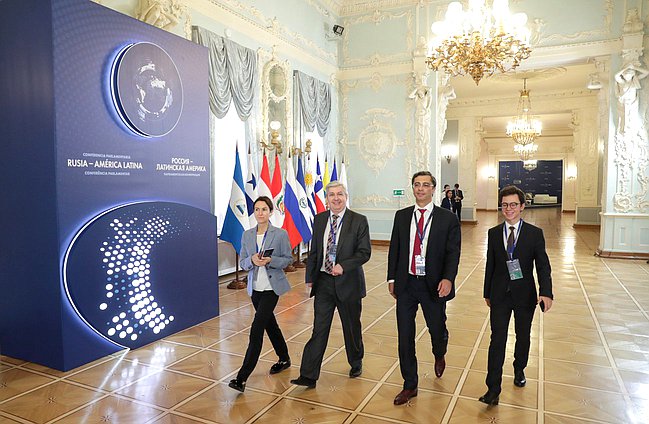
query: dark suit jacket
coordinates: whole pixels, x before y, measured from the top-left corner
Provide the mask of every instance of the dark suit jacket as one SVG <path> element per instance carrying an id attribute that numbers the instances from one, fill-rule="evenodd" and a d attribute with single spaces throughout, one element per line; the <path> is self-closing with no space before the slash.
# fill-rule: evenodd
<path id="1" fill-rule="evenodd" d="M 533 307 L 537 304 L 537 294 L 533 270 L 535 264 L 539 281 L 539 295 L 553 298 L 550 262 L 545 249 L 545 242 L 543 232 L 540 228 L 523 221 L 513 254 L 513 258 L 519 259 L 524 278 L 519 280 L 511 281 L 506 263 L 508 256 L 504 244 L 503 236 L 505 223 L 500 224 L 488 230 L 488 247 L 484 283 L 484 298 L 489 299 L 492 305 L 502 302 L 506 295 L 508 286 L 511 291 L 511 296 L 515 305 Z"/>
<path id="2" fill-rule="evenodd" d="M 462 206 L 463 195 L 463 191 L 460 189 L 457 190 L 457 196 L 455 193 L 455 189 L 451 189 L 451 190 L 453 193 L 453 200 L 456 205 Z"/>
<path id="3" fill-rule="evenodd" d="M 455 280 L 458 270 L 460 256 L 461 238 L 460 224 L 454 213 L 434 205 L 432 221 L 430 227 L 426 252 L 426 280 L 434 300 L 441 301 L 449 301 L 455 296 Z M 405 290 L 408 283 L 408 276 L 411 263 L 409 258 L 410 244 L 414 242 L 410 238 L 410 230 L 413 217 L 414 205 L 407 208 L 396 211 L 389 248 L 387 280 L 395 280 L 394 292 L 397 296 Z M 437 288 L 441 279 L 449 279 L 452 283 L 451 292 L 445 297 L 440 299 L 437 292 Z"/>
<path id="4" fill-rule="evenodd" d="M 441 206 L 443 208 L 449 210 L 452 212 L 456 211 L 455 210 L 455 206 L 454 203 L 453 198 L 449 198 L 445 197 L 442 199 Z"/>
<path id="5" fill-rule="evenodd" d="M 336 293 L 341 300 L 350 300 L 359 299 L 366 296 L 366 286 L 362 265 L 370 259 L 371 253 L 371 246 L 368 222 L 365 216 L 346 209 L 341 227 L 338 234 L 336 263 L 341 265 L 343 269 L 343 274 L 334 278 Z M 314 231 L 307 263 L 306 274 L 306 281 L 313 283 L 310 296 L 314 296 L 319 283 L 320 271 L 323 263 L 326 243 L 323 239 L 326 227 L 329 223 L 330 212 L 326 211 L 316 215 L 313 226 Z"/>

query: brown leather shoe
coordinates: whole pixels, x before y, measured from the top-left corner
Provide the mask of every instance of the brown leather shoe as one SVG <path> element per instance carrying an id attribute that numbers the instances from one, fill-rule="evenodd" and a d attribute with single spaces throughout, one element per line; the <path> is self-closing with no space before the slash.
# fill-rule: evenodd
<path id="1" fill-rule="evenodd" d="M 435 358 L 435 367 L 434 365 L 435 371 L 435 375 L 439 378 L 441 378 L 444 372 L 446 364 L 444 359 L 446 358 L 443 357 L 439 358 Z"/>
<path id="2" fill-rule="evenodd" d="M 417 396 L 417 389 L 404 389 L 395 397 L 394 401 L 394 405 L 401 405 L 406 403 L 412 398 Z"/>

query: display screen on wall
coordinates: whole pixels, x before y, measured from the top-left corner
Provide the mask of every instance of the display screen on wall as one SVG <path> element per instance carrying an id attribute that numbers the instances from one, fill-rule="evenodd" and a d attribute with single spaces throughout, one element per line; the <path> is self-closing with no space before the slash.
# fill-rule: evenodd
<path id="1" fill-rule="evenodd" d="M 526 193 L 537 194 L 546 194 L 557 197 L 557 203 L 561 203 L 562 198 L 563 160 L 538 160 L 536 169 L 529 170 L 523 169 L 523 161 L 499 161 L 499 189 L 509 185 L 516 185 Z"/>

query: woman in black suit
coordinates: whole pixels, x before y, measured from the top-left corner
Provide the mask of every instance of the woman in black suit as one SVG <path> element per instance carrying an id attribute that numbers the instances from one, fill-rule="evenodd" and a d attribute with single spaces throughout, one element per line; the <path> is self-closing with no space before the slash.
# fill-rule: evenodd
<path id="1" fill-rule="evenodd" d="M 441 207 L 450 210 L 451 212 L 455 212 L 453 204 L 453 191 L 448 189 L 445 193 L 445 197 L 443 198 L 441 203 Z"/>

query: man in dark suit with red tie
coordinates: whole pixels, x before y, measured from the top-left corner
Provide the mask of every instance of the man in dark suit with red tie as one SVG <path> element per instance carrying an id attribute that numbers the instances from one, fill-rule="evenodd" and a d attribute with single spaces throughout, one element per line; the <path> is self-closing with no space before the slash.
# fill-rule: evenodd
<path id="1" fill-rule="evenodd" d="M 415 320 L 417 311 L 420 304 L 430 334 L 435 362 L 435 373 L 438 378 L 442 376 L 445 368 L 445 355 L 447 351 L 448 333 L 446 326 L 446 303 L 455 296 L 455 280 L 459 266 L 461 234 L 459 221 L 452 212 L 434 205 L 432 199 L 436 184 L 435 179 L 429 171 L 421 171 L 414 174 L 411 181 L 416 205 L 399 210 L 395 215 L 389 248 L 387 277 L 389 292 L 396 300 L 396 307 L 400 369 L 404 380 L 403 389 L 394 399 L 394 405 L 402 405 L 417 395 L 418 379 L 418 369 L 415 348 L 416 325 Z"/>
<path id="2" fill-rule="evenodd" d="M 503 366 L 505 357 L 508 328 L 512 312 L 514 316 L 516 340 L 514 354 L 514 386 L 523 387 L 526 383 L 524 370 L 527 365 L 530 346 L 530 330 L 536 306 L 538 302 L 543 312 L 549 311 L 553 301 L 551 271 L 549 259 L 546 252 L 543 231 L 539 228 L 522 220 L 521 214 L 525 207 L 525 193 L 516 186 L 508 186 L 499 191 L 499 203 L 506 221 L 488 230 L 488 247 L 484 283 L 484 296 L 486 304 L 490 307 L 491 338 L 488 356 L 488 373 L 486 379 L 488 390 L 479 400 L 489 405 L 497 405 L 501 390 Z M 533 272 L 534 265 L 538 276 L 539 292 L 538 299 Z"/>
<path id="3" fill-rule="evenodd" d="M 326 197 L 329 210 L 315 216 L 313 228 L 313 237 L 306 267 L 306 281 L 311 290 L 310 296 L 314 297 L 314 322 L 312 336 L 305 346 L 298 379 L 290 380 L 292 384 L 314 388 L 319 375 L 328 340 L 334 312 L 336 308 L 340 316 L 348 362 L 351 368 L 349 374 L 350 378 L 361 376 L 364 351 L 361 328 L 361 299 L 366 296 L 365 278 L 362 266 L 371 258 L 371 246 L 368 222 L 365 216 L 346 208 L 347 196 L 346 186 L 337 181 L 331 181 L 326 188 Z"/>

